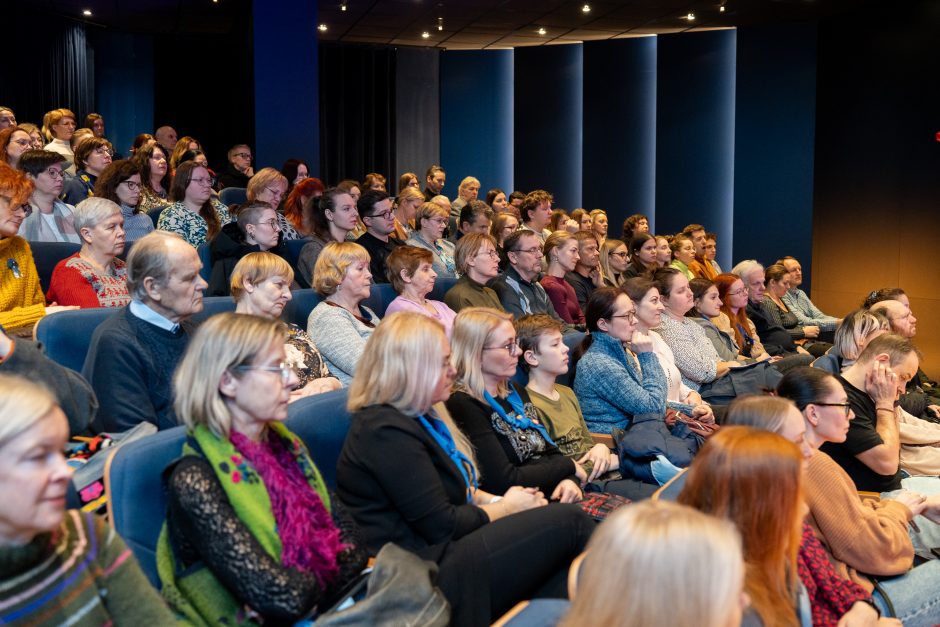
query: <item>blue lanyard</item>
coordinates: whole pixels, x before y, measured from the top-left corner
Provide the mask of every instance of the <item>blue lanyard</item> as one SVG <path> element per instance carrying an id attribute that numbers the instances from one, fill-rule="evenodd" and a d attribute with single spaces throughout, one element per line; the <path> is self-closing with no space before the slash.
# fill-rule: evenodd
<path id="1" fill-rule="evenodd" d="M 517 390 L 513 389 L 506 399 L 514 411 L 514 415 L 510 416 L 499 402 L 490 395 L 488 391 L 484 390 L 484 397 L 493 410 L 508 424 L 517 431 L 532 429 L 538 431 L 545 441 L 552 446 L 556 446 L 544 426 L 526 417 L 522 400 Z"/>
<path id="2" fill-rule="evenodd" d="M 743 325 L 739 323 L 735 324 L 744 339 L 746 344 L 751 345 L 754 343 L 754 340 L 745 329 Z"/>
<path id="3" fill-rule="evenodd" d="M 472 495 L 478 488 L 478 484 L 474 466 L 469 458 L 463 453 L 457 449 L 456 444 L 447 426 L 432 414 L 418 416 L 418 421 L 458 468 L 467 486 L 467 503 L 472 502 Z"/>

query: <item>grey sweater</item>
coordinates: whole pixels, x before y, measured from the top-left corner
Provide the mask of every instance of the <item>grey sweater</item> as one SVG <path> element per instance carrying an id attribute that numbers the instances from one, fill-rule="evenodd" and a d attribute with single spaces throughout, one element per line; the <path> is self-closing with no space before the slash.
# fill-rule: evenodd
<path id="1" fill-rule="evenodd" d="M 339 379 L 345 387 L 351 383 L 358 362 L 364 350 L 366 343 L 380 319 L 370 308 L 360 305 L 361 316 L 371 321 L 371 326 L 364 323 L 344 308 L 322 301 L 313 309 L 308 318 L 307 332 L 318 348 L 331 373 Z"/>

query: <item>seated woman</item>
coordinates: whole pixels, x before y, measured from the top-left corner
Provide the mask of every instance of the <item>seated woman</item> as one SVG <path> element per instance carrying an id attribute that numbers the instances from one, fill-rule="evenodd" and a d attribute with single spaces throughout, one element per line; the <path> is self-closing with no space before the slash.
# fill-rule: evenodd
<path id="1" fill-rule="evenodd" d="M 369 308 L 360 303 L 370 296 L 371 288 L 370 258 L 365 249 L 353 242 L 330 242 L 318 257 L 314 273 L 314 288 L 324 299 L 311 312 L 308 317 L 307 332 L 319 349 L 330 372 L 339 379 L 344 386 L 351 382 L 366 343 L 380 321 L 379 317 Z"/>
<path id="2" fill-rule="evenodd" d="M 565 279 L 566 273 L 573 272 L 577 263 L 580 259 L 578 242 L 571 233 L 564 231 L 556 231 L 547 238 L 543 247 L 543 254 L 548 265 L 547 270 L 540 282 L 551 300 L 556 312 L 562 320 L 569 324 L 584 325 L 585 318 L 573 288 Z"/>
<path id="3" fill-rule="evenodd" d="M 455 261 L 457 269 L 461 275 L 457 282 L 445 294 L 445 303 L 452 309 L 457 312 L 466 307 L 490 307 L 502 311 L 503 307 L 496 292 L 485 284 L 499 275 L 498 256 L 495 246 L 495 240 L 487 234 L 472 232 L 461 237 L 455 250 Z"/>
<path id="4" fill-rule="evenodd" d="M 149 215 L 157 210 L 169 206 L 169 189 L 172 178 L 170 174 L 166 153 L 151 137 L 135 151 L 133 160 L 140 170 L 141 174 L 141 197 L 139 207 L 140 211 Z"/>
<path id="5" fill-rule="evenodd" d="M 356 202 L 348 191 L 336 187 L 327 190 L 320 196 L 313 195 L 304 206 L 304 214 L 308 216 L 312 226 L 312 231 L 309 237 L 309 243 L 305 244 L 299 255 L 297 264 L 298 282 L 303 288 L 313 286 L 314 270 L 318 258 L 326 245 L 331 242 L 346 242 L 351 231 L 355 229 L 359 220 Z"/>
<path id="6" fill-rule="evenodd" d="M 24 153 L 32 148 L 32 140 L 28 131 L 18 126 L 14 126 L 3 129 L 0 133 L 0 161 L 7 163 L 11 167 L 16 168 L 20 158 Z"/>
<path id="7" fill-rule="evenodd" d="M 607 237 L 608 229 L 608 220 L 606 212 L 601 209 L 593 209 L 590 213 L 592 224 L 591 232 L 594 234 L 599 246 L 602 246 Z"/>
<path id="8" fill-rule="evenodd" d="M 560 623 L 560 627 L 582 627 L 586 625 L 604 625 L 610 627 L 646 627 L 654 625 L 667 625 L 709 627 L 736 627 L 741 624 L 742 611 L 748 602 L 744 589 L 745 570 L 740 536 L 732 524 L 676 503 L 648 500 L 622 508 L 611 515 L 592 537 L 586 550 L 573 565 L 569 579 L 573 601 L 569 612 Z"/>
<path id="9" fill-rule="evenodd" d="M 505 253 L 503 243 L 507 237 L 519 227 L 519 220 L 513 214 L 506 212 L 494 213 L 493 219 L 490 230 L 490 234 L 496 243 L 496 249 L 500 260 L 499 267 L 501 271 L 505 271 L 509 264 L 508 257 Z"/>
<path id="10" fill-rule="evenodd" d="M 141 195 L 141 176 L 139 168 L 132 160 L 119 160 L 111 163 L 101 174 L 98 178 L 95 189 L 95 196 L 109 200 L 120 206 L 124 222 L 125 241 L 128 245 L 155 229 L 152 219 L 139 208 L 139 203 Z"/>
<path id="11" fill-rule="evenodd" d="M 601 276 L 603 284 L 607 286 L 617 287 L 623 284 L 626 277 L 626 270 L 628 270 L 628 262 L 629 254 L 626 246 L 622 241 L 614 239 L 606 239 L 600 249 L 600 255 L 599 259 Z"/>
<path id="12" fill-rule="evenodd" d="M 761 361 L 771 358 L 764 348 L 761 342 L 754 325 L 747 315 L 748 291 L 742 279 L 735 274 L 723 273 L 717 276 L 714 283 L 718 291 L 718 296 L 720 303 L 720 314 L 711 318 L 712 323 L 722 332 L 731 337 L 739 357 Z"/>
<path id="13" fill-rule="evenodd" d="M 64 168 L 71 175 L 75 176 L 74 157 L 71 141 L 77 127 L 75 114 L 67 109 L 61 108 L 47 112 L 43 117 L 42 132 L 48 142 L 44 148 L 45 150 L 57 153 L 63 156 L 65 161 Z"/>
<path id="14" fill-rule="evenodd" d="M 268 167 L 258 170 L 248 183 L 246 190 L 247 205 L 259 202 L 266 203 L 276 210 L 277 221 L 281 231 L 283 240 L 301 239 L 300 235 L 283 213 L 283 203 L 287 195 L 288 185 L 288 179 L 275 168 Z"/>
<path id="15" fill-rule="evenodd" d="M 97 178 L 112 161 L 112 145 L 107 139 L 91 137 L 80 144 L 76 149 L 74 155 L 77 170 L 76 175 L 65 182 L 62 194 L 62 198 L 65 203 L 74 206 L 83 200 L 93 196 Z"/>
<path id="16" fill-rule="evenodd" d="M 881 313 L 862 308 L 849 313 L 844 318 L 835 333 L 833 348 L 825 354 L 813 361 L 812 366 L 818 368 L 835 375 L 839 374 L 854 363 L 860 354 L 871 340 L 880 335 L 891 331 L 890 320 Z"/>
<path id="17" fill-rule="evenodd" d="M 839 579 L 851 581 L 872 596 L 882 615 L 899 617 L 905 625 L 934 625 L 940 620 L 940 591 L 936 588 L 940 577 L 940 562 L 930 561 L 912 569 L 915 550 L 908 527 L 914 517 L 920 514 L 936 515 L 938 500 L 902 489 L 892 500 L 860 498 L 853 481 L 838 464 L 818 448 L 826 441 L 844 442 L 852 414 L 847 404 L 846 392 L 834 377 L 820 370 L 804 367 L 789 371 L 777 387 L 780 398 L 755 396 L 744 398 L 732 404 L 727 415 L 727 424 L 770 431 L 807 449 L 804 455 L 810 455 L 803 474 L 803 496 L 809 508 L 809 523 L 822 545 L 819 549 L 823 559 Z M 929 520 L 918 516 L 919 525 L 934 525 Z M 872 575 L 877 575 L 877 589 Z"/>
<path id="18" fill-rule="evenodd" d="M 276 211 L 270 204 L 263 202 L 252 202 L 241 207 L 236 221 L 223 226 L 209 244 L 211 263 L 211 273 L 207 295 L 212 296 L 224 296 L 230 293 L 230 278 L 235 266 L 242 257 L 253 252 L 269 252 L 283 258 L 287 256 L 287 252 Z"/>
<path id="19" fill-rule="evenodd" d="M 389 281 L 399 295 L 390 303 L 385 312 L 386 316 L 399 311 L 411 311 L 432 317 L 440 322 L 444 327 L 446 335 L 450 338 L 456 313 L 443 302 L 427 299 L 427 295 L 433 290 L 437 276 L 432 266 L 433 258 L 431 252 L 425 249 L 406 245 L 397 247 L 389 256 L 386 261 Z"/>
<path id="20" fill-rule="evenodd" d="M 283 323 L 257 316 L 226 312 L 210 318 L 197 330 L 174 377 L 176 415 L 182 418 L 189 431 L 182 456 L 165 471 L 168 500 L 167 517 L 156 552 L 163 593 L 177 612 L 195 624 L 239 624 L 254 613 L 265 623 L 293 623 L 330 608 L 339 592 L 362 571 L 368 555 L 357 543 L 354 524 L 328 489 L 302 441 L 284 426 L 290 393 L 299 381 L 285 361 L 286 328 Z"/>
<path id="21" fill-rule="evenodd" d="M 125 262 L 118 257 L 125 249 L 122 208 L 109 200 L 93 197 L 80 202 L 74 213 L 74 224 L 82 240 L 82 247 L 80 251 L 60 261 L 53 271 L 46 300 L 65 306 L 73 305 L 84 308 L 111 307 L 123 307 L 131 302 L 127 284 L 127 272 Z"/>
<path id="22" fill-rule="evenodd" d="M 0 605 L 0 623 L 7 625 L 44 625 L 73 623 L 83 625 L 170 625 L 175 623 L 172 613 L 145 577 L 131 551 L 117 533 L 102 518 L 66 508 L 66 495 L 72 471 L 62 454 L 68 440 L 69 430 L 66 418 L 51 392 L 44 386 L 18 376 L 0 375 L 0 415 L 4 416 L 0 430 L 0 497 L 5 505 L 0 511 L 0 587 L 3 591 L 3 601 Z"/>
<path id="23" fill-rule="evenodd" d="M 415 234 L 415 220 L 418 209 L 424 202 L 424 196 L 419 190 L 413 187 L 406 187 L 399 192 L 394 208 L 395 220 L 395 229 L 390 235 L 405 242 Z"/>
<path id="24" fill-rule="evenodd" d="M 236 313 L 250 314 L 278 320 L 292 296 L 290 289 L 294 274 L 293 270 L 283 258 L 268 252 L 252 252 L 244 256 L 236 265 L 231 274 L 230 292 L 236 304 Z M 338 379 L 330 375 L 328 368 L 313 341 L 305 331 L 296 325 L 288 323 L 288 336 L 285 346 L 288 364 L 295 372 L 299 381 L 291 396 L 292 400 L 337 389 L 342 387 Z"/>
<path id="25" fill-rule="evenodd" d="M 593 227 L 593 221 L 591 217 L 590 212 L 582 208 L 577 208 L 572 211 L 570 218 L 577 223 L 579 226 L 578 230 L 588 231 L 592 231 Z"/>
<path id="26" fill-rule="evenodd" d="M 338 493 L 357 521 L 364 543 L 373 552 L 389 541 L 439 565 L 437 584 L 452 604 L 452 625 L 486 626 L 519 601 L 539 596 L 564 597 L 564 578 L 571 560 L 582 550 L 595 524 L 578 507 L 548 503 L 536 487 L 513 486 L 497 496 L 479 488 L 474 449 L 441 404 L 450 394 L 454 376 L 447 339 L 440 324 L 427 316 L 401 311 L 387 318 L 368 342 L 359 371 L 350 388 L 348 407 L 354 416 L 337 467 Z M 407 460 L 408 473 L 402 473 L 402 460 Z"/>
<path id="27" fill-rule="evenodd" d="M 312 209 L 318 200 L 323 194 L 325 189 L 322 182 L 318 178 L 307 177 L 294 185 L 284 203 L 284 218 L 298 234 L 301 239 L 309 237 L 313 229 L 313 223 L 306 210 Z"/>
<path id="28" fill-rule="evenodd" d="M 656 235 L 655 237 L 657 242 L 656 253 L 656 262 L 659 267 L 665 267 L 671 264 L 672 258 L 672 251 L 670 245 L 670 239 L 662 235 Z"/>
<path id="29" fill-rule="evenodd" d="M 736 341 L 729 332 L 719 327 L 714 320 L 724 315 L 721 310 L 723 303 L 719 295 L 719 288 L 713 281 L 703 278 L 697 278 L 690 281 L 689 285 L 693 298 L 693 306 L 686 315 L 700 326 L 722 360 L 727 361 L 740 361 L 744 363 L 750 363 L 756 360 L 740 355 Z M 760 361 L 770 359 L 769 355 L 762 353 Z M 725 329 L 729 327 L 728 323 L 724 325 Z"/>
<path id="30" fill-rule="evenodd" d="M 471 307 L 461 311 L 457 317 L 452 338 L 453 359 L 457 372 L 454 392 L 446 404 L 458 427 L 467 435 L 476 452 L 482 477 L 481 487 L 499 493 L 515 485 L 534 486 L 549 496 L 550 500 L 571 503 L 582 499 L 581 485 L 587 480 L 587 474 L 581 466 L 563 455 L 540 422 L 538 412 L 532 404 L 525 389 L 512 385 L 509 380 L 516 372 L 519 350 L 510 314 L 486 308 Z"/>
<path id="31" fill-rule="evenodd" d="M 448 221 L 449 212 L 436 203 L 426 202 L 419 206 L 415 215 L 415 229 L 412 235 L 406 240 L 407 245 L 423 248 L 431 252 L 433 256 L 433 268 L 437 276 L 444 278 L 456 278 L 457 274 L 455 258 L 455 245 L 442 237 Z"/>
<path id="32" fill-rule="evenodd" d="M 676 234 L 670 242 L 670 247 L 673 257 L 672 261 L 669 266 L 676 269 L 680 272 L 689 280 L 695 278 L 688 265 L 695 259 L 694 245 L 691 239 L 682 234 Z"/>
<path id="33" fill-rule="evenodd" d="M 647 275 L 659 266 L 657 262 L 657 242 L 656 238 L 648 233 L 640 232 L 629 242 L 629 257 L 630 261 L 624 273 L 626 279 Z"/>
<path id="34" fill-rule="evenodd" d="M 649 220 L 644 214 L 633 214 L 624 221 L 622 229 L 622 241 L 627 242 L 632 241 L 633 237 L 642 232 L 646 233 L 650 233 Z"/>
<path id="35" fill-rule="evenodd" d="M 28 151 L 22 155 L 18 168 L 32 181 L 34 188 L 29 200 L 30 212 L 23 222 L 20 233 L 26 240 L 40 242 L 63 242 L 80 243 L 80 239 L 75 229 L 73 215 L 74 207 L 61 201 L 59 197 L 62 192 L 65 176 L 63 169 L 66 164 L 59 153 L 44 151 Z"/>
<path id="36" fill-rule="evenodd" d="M 223 226 L 232 221 L 226 206 L 213 198 L 212 180 L 206 168 L 192 161 L 181 164 L 172 182 L 170 197 L 173 203 L 162 211 L 156 229 L 177 233 L 192 246 L 196 248 L 214 238 Z"/>
<path id="37" fill-rule="evenodd" d="M 196 139 L 190 136 L 185 136 L 178 139 L 172 150 L 169 160 L 169 166 L 172 173 L 174 173 L 180 164 L 186 160 L 182 158 L 185 153 L 192 151 L 201 151 L 202 147 Z"/>
<path id="38" fill-rule="evenodd" d="M 790 274 L 786 267 L 780 264 L 773 264 L 765 269 L 765 291 L 761 305 L 763 311 L 772 324 L 783 327 L 790 335 L 795 344 L 801 345 L 815 357 L 821 356 L 832 346 L 828 342 L 810 341 L 819 337 L 820 331 L 819 327 L 815 325 L 800 325 L 796 315 L 791 312 L 783 300 L 790 288 Z"/>

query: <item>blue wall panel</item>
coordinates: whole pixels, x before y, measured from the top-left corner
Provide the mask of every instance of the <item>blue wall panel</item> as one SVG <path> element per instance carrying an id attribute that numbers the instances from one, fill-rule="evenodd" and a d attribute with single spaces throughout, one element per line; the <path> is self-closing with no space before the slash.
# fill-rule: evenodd
<path id="1" fill-rule="evenodd" d="M 525 192 L 540 188 L 547 190 L 554 194 L 556 204 L 567 209 L 581 206 L 582 192 L 583 58 L 583 46 L 578 44 L 519 48 L 515 50 L 514 119 L 515 188 Z"/>
<path id="2" fill-rule="evenodd" d="M 644 37 L 584 43 L 583 200 L 585 208 L 603 208 L 608 212 L 610 237 L 620 238 L 623 220 L 635 213 L 644 213 L 652 218 L 655 205 L 656 123 L 656 87 L 657 37 Z"/>
<path id="3" fill-rule="evenodd" d="M 441 164 L 447 172 L 447 182 L 444 193 L 452 199 L 456 197 L 459 181 L 470 174 L 481 181 L 481 200 L 490 188 L 498 187 L 509 193 L 513 188 L 513 50 L 495 50 L 491 51 L 446 51 L 442 53 L 440 70 L 441 152 Z M 423 168 L 418 176 L 425 174 Z"/>
<path id="4" fill-rule="evenodd" d="M 721 242 L 730 242 L 733 230 L 734 143 L 735 129 L 735 78 L 736 32 L 731 30 L 659 36 L 658 40 L 657 133 L 656 162 L 656 230 L 666 233 L 675 233 L 690 223 L 696 222 L 717 233 Z M 720 246 L 718 262 L 724 267 L 730 267 L 731 253 L 728 246 Z"/>

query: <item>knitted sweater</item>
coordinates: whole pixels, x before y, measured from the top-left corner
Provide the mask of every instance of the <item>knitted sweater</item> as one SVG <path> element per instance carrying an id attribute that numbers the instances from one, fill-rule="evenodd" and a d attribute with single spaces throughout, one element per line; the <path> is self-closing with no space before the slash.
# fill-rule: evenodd
<path id="1" fill-rule="evenodd" d="M 103 273 L 96 267 L 81 257 L 78 252 L 58 263 L 53 272 L 48 293 L 48 300 L 63 306 L 76 305 L 83 308 L 112 307 L 122 307 L 130 303 L 130 297 L 127 286 L 127 274 L 125 262 L 118 258 L 113 259 L 110 273 Z"/>
<path id="2" fill-rule="evenodd" d="M 676 365 L 681 373 L 683 382 L 692 389 L 699 390 L 702 384 L 715 380 L 719 358 L 718 354 L 702 328 L 689 318 L 677 320 L 664 312 L 661 317 L 661 325 L 653 330 L 660 334 L 673 353 Z"/>
<path id="3" fill-rule="evenodd" d="M 468 275 L 463 275 L 445 295 L 444 301 L 451 309 L 457 312 L 466 307 L 488 307 L 503 311 L 505 311 L 495 291 L 471 279 Z"/>
<path id="4" fill-rule="evenodd" d="M 635 414 L 658 413 L 664 416 L 666 408 L 667 382 L 656 356 L 652 351 L 638 354 L 639 370 L 633 358 L 627 355 L 620 341 L 603 332 L 592 332 L 593 342 L 577 364 L 574 386 L 588 428 L 594 433 L 610 433 L 614 427 L 624 427 Z"/>
<path id="5" fill-rule="evenodd" d="M 155 229 L 152 219 L 146 213 L 138 211 L 137 207 L 131 207 L 127 205 L 121 204 L 121 208 L 124 219 L 124 227 L 126 244 L 133 242 L 151 232 Z"/>
<path id="6" fill-rule="evenodd" d="M 157 592 L 146 579 L 131 552 L 118 534 L 101 520 L 74 510 L 67 510 L 62 524 L 52 533 L 41 534 L 24 546 L 0 548 L 0 625 L 69 625 L 77 627 L 97 627 L 113 625 L 174 625 L 176 620 Z"/>
<path id="7" fill-rule="evenodd" d="M 584 324 L 585 319 L 576 294 L 573 288 L 566 280 L 546 274 L 541 280 L 541 284 L 551 301 L 559 317 L 569 324 Z"/>
<path id="8" fill-rule="evenodd" d="M 344 308 L 323 301 L 312 310 L 308 318 L 307 332 L 318 348 L 330 371 L 345 387 L 350 384 L 355 373 L 357 363 L 362 355 L 366 343 L 380 320 L 370 308 L 359 305 L 362 316 L 371 321 L 371 325 L 366 324 Z"/>
<path id="9" fill-rule="evenodd" d="M 16 236 L 7 238 L 0 238 L 0 325 L 8 329 L 31 326 L 45 315 L 45 298 L 43 294 L 38 273 L 35 266 L 29 245 L 25 239 Z M 18 269 L 19 279 L 15 274 L 11 265 Z"/>
<path id="10" fill-rule="evenodd" d="M 188 325 L 184 324 L 175 332 L 168 331 L 135 317 L 126 306 L 99 325 L 93 334 L 82 372 L 97 394 L 100 404 L 99 412 L 93 423 L 95 432 L 119 432 L 127 430 L 144 421 L 152 423 L 162 430 L 178 425 L 173 408 L 172 377 L 189 341 Z"/>

